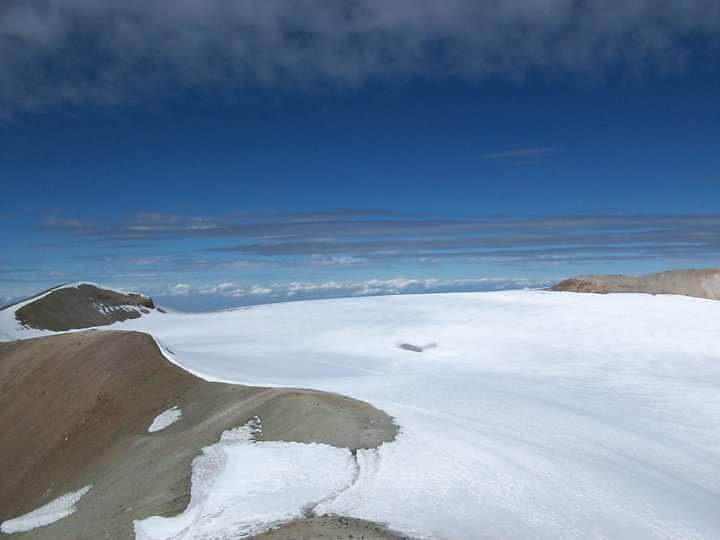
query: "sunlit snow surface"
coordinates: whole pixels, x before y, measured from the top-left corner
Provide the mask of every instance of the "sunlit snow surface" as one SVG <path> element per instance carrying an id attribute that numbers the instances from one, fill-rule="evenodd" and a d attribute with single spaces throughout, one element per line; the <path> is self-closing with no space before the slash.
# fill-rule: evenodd
<path id="1" fill-rule="evenodd" d="M 0 526 L 0 532 L 8 534 L 28 531 L 38 527 L 46 526 L 72 514 L 76 511 L 75 504 L 90 490 L 92 486 L 86 486 L 77 491 L 68 493 L 33 511 L 19 517 L 5 521 Z"/>
<path id="2" fill-rule="evenodd" d="M 395 417 L 402 430 L 397 440 L 374 453 L 359 453 L 360 474 L 354 486 L 317 509 L 385 522 L 402 531 L 441 538 L 719 538 L 720 527 L 720 302 L 682 297 L 639 295 L 588 295 L 521 291 L 517 292 L 402 296 L 306 302 L 263 306 L 211 314 L 153 316 L 112 326 L 147 329 L 172 350 L 176 362 L 211 379 L 257 384 L 291 385 L 335 391 L 369 401 Z M 438 347 L 419 354 L 397 348 L 400 343 L 436 342 Z"/>
<path id="3" fill-rule="evenodd" d="M 155 314 L 113 325 L 111 329 L 141 329 L 154 334 L 173 361 L 209 379 L 263 385 L 289 385 L 333 391 L 366 400 L 395 417 L 402 430 L 397 440 L 373 452 L 358 452 L 359 473 L 351 487 L 315 507 L 317 512 L 338 513 L 387 523 L 394 529 L 439 539 L 720 538 L 720 302 L 676 296 L 575 294 L 522 291 L 514 292 L 380 297 L 276 304 L 209 314 Z M 271 483 L 284 481 L 260 445 L 255 455 L 228 459 L 228 470 L 244 467 Z M 418 354 L 398 348 L 398 344 L 437 342 L 437 347 Z M 222 537 L 233 520 L 215 519 L 213 534 Z"/>
<path id="4" fill-rule="evenodd" d="M 164 429 L 176 422 L 182 417 L 182 411 L 178 407 L 174 406 L 157 415 L 149 427 L 147 432 L 156 432 Z"/>

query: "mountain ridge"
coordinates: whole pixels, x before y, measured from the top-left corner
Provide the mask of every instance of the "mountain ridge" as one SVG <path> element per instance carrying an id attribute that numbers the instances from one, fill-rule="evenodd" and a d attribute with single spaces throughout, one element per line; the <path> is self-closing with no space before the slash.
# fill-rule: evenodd
<path id="1" fill-rule="evenodd" d="M 149 296 L 112 289 L 87 282 L 79 282 L 60 285 L 44 291 L 34 296 L 4 307 L 2 311 L 7 313 L 14 312 L 14 317 L 18 324 L 27 329 L 63 331 L 109 325 L 117 322 L 136 318 L 154 312 L 162 312 Z"/>
<path id="2" fill-rule="evenodd" d="M 623 293 L 672 294 L 715 300 L 720 300 L 720 268 L 706 268 L 702 269 L 675 270 L 637 276 L 619 275 L 581 275 L 564 280 L 549 288 L 550 291 L 557 291 L 600 294 Z"/>

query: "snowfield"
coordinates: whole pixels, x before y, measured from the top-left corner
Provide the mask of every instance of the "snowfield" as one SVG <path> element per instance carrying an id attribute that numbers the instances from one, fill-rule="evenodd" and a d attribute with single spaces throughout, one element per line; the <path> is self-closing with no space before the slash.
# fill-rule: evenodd
<path id="1" fill-rule="evenodd" d="M 331 460 L 322 445 L 299 445 L 318 457 L 298 460 L 307 496 L 293 495 L 288 501 L 316 500 L 315 514 L 334 513 L 387 523 L 391 528 L 416 536 L 440 539 L 658 539 L 718 539 L 720 530 L 720 302 L 676 296 L 628 294 L 604 295 L 518 291 L 511 292 L 419 295 L 328 300 L 269 305 L 205 314 L 154 314 L 112 325 L 111 329 L 135 329 L 149 332 L 161 343 L 168 358 L 205 379 L 257 385 L 283 385 L 334 391 L 367 401 L 394 416 L 401 430 L 397 440 L 372 451 L 358 451 L 354 478 L 341 489 L 327 484 L 327 471 L 346 468 L 340 454 Z M 249 530 L 260 530 L 277 520 L 278 513 L 266 516 L 234 504 L 223 505 L 224 476 L 235 487 L 231 500 L 242 501 L 258 489 L 257 476 L 276 486 L 286 483 L 283 452 L 258 445 L 237 446 L 203 496 L 216 502 L 212 523 L 184 528 L 181 538 L 230 536 L 240 523 Z M 437 344 L 421 353 L 401 349 L 399 344 Z M 290 502 L 282 511 L 292 514 Z M 244 483 L 241 469 L 250 475 Z"/>

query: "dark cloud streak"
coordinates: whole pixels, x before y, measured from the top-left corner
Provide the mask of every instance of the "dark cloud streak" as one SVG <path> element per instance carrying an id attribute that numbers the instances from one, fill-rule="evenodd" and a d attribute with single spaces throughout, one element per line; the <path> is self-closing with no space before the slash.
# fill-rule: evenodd
<path id="1" fill-rule="evenodd" d="M 487 160 L 504 161 L 534 162 L 540 160 L 547 160 L 549 157 L 563 150 L 558 147 L 535 147 L 531 148 L 516 149 L 492 153 L 484 154 L 482 157 Z"/>
<path id="2" fill-rule="evenodd" d="M 315 257 L 319 264 L 377 263 L 393 259 L 416 260 L 467 259 L 505 261 L 526 261 L 552 258 L 561 262 L 577 261 L 582 258 L 622 256 L 640 259 L 678 257 L 689 259 L 705 259 L 720 256 L 720 215 L 619 215 L 549 216 L 516 218 L 500 217 L 471 217 L 450 219 L 442 216 L 420 218 L 396 213 L 389 219 L 386 212 L 357 213 L 355 220 L 339 210 L 318 219 L 318 213 L 242 217 L 239 224 L 236 216 L 214 217 L 186 217 L 154 213 L 142 214 L 124 224 L 83 225 L 77 220 L 56 219 L 45 223 L 47 229 L 82 240 L 111 242 L 117 245 L 157 241 L 167 242 L 200 239 L 221 245 L 209 246 L 204 250 L 211 258 L 239 252 L 251 262 Z"/>

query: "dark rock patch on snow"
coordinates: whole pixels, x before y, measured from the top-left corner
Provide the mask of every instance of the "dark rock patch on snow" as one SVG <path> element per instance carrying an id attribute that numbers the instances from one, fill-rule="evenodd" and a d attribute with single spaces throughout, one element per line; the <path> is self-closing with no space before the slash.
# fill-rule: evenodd
<path id="1" fill-rule="evenodd" d="M 397 346 L 401 349 L 412 352 L 421 353 L 428 349 L 436 348 L 438 344 L 434 343 L 428 343 L 427 345 L 421 346 L 409 343 L 402 343 Z"/>

